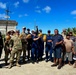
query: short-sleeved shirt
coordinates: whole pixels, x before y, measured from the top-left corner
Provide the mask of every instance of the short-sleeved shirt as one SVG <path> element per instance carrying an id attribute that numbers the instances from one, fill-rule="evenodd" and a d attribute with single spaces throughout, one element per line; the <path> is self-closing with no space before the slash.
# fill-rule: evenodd
<path id="1" fill-rule="evenodd" d="M 52 40 L 52 36 L 51 35 L 47 35 L 46 44 L 46 46 L 48 46 L 52 47 L 52 42 L 48 42 L 48 40 Z"/>
<path id="2" fill-rule="evenodd" d="M 63 41 L 63 36 L 59 34 L 56 35 L 54 35 L 52 39 L 53 41 L 53 48 L 54 48 L 58 47 L 56 48 L 60 47 L 59 48 L 63 46 L 60 44 L 56 46 L 56 43 L 62 41 Z"/>
<path id="3" fill-rule="evenodd" d="M 38 39 L 38 40 L 39 45 L 38 43 L 39 47 L 43 49 L 44 47 L 44 43 L 42 37 Z"/>
<path id="4" fill-rule="evenodd" d="M 66 48 L 66 52 L 71 52 L 72 50 L 73 42 L 70 38 L 70 40 L 66 39 L 64 39 L 64 43 Z"/>

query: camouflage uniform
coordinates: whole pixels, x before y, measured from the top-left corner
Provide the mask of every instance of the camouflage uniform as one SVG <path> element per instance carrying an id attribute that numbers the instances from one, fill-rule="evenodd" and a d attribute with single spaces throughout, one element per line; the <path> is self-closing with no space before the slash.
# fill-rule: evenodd
<path id="1" fill-rule="evenodd" d="M 21 34 L 22 38 L 21 36 L 22 45 L 23 55 L 23 62 L 25 62 L 26 53 L 27 47 L 26 35 L 27 34 L 22 32 Z"/>
<path id="2" fill-rule="evenodd" d="M 18 35 L 14 35 L 12 38 L 13 42 L 13 47 L 12 48 L 10 60 L 10 64 L 9 68 L 13 67 L 12 66 L 12 62 L 13 64 L 15 53 L 16 55 L 16 60 L 17 58 L 16 63 L 16 65 L 20 67 L 20 65 L 18 64 L 20 57 L 22 49 L 22 43 L 20 37 Z"/>
<path id="3" fill-rule="evenodd" d="M 8 57 L 11 52 L 10 48 L 12 48 L 13 44 L 12 40 L 10 39 L 11 40 L 6 40 L 4 44 L 5 56 L 5 62 L 7 65 Z"/>

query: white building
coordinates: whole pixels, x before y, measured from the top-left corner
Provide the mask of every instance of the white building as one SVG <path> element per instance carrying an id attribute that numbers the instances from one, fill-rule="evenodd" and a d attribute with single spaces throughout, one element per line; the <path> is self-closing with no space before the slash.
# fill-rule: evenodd
<path id="1" fill-rule="evenodd" d="M 16 27 L 18 23 L 16 21 L 12 20 L 7 20 L 9 21 L 4 20 L 0 20 L 0 30 L 2 34 L 6 34 L 6 24 L 7 26 L 7 32 L 12 30 L 16 30 Z"/>

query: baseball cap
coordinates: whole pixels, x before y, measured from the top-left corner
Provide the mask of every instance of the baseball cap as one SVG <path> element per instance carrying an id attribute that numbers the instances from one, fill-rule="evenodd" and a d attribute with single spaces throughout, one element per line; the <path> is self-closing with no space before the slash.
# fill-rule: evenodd
<path id="1" fill-rule="evenodd" d="M 26 27 L 23 27 L 23 29 L 26 29 Z"/>

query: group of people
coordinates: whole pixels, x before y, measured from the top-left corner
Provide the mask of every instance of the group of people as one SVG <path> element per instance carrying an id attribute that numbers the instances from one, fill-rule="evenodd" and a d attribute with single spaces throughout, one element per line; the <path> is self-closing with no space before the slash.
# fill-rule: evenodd
<path id="1" fill-rule="evenodd" d="M 74 60 L 75 64 L 74 62 L 74 68 L 76 68 L 76 42 L 76 38 L 71 39 L 73 38 L 72 37 L 71 33 L 67 34 L 66 33 L 65 29 L 62 34 L 59 34 L 59 33 L 58 29 L 55 29 L 54 31 L 54 35 L 51 35 L 51 31 L 49 30 L 47 31 L 47 35 L 43 35 L 42 32 L 42 30 L 36 31 L 32 30 L 30 34 L 30 29 L 27 29 L 27 34 L 26 31 L 26 27 L 24 27 L 22 28 L 22 32 L 21 34 L 19 30 L 14 31 L 16 32 L 12 31 L 7 33 L 4 40 L 4 43 L 3 43 L 1 34 L 0 36 L 0 58 L 1 56 L 1 55 L 3 47 L 4 47 L 5 55 L 5 62 L 6 66 L 8 63 L 8 56 L 10 55 L 9 63 L 10 63 L 8 68 L 10 68 L 8 69 L 12 68 L 15 56 L 16 56 L 16 61 L 15 65 L 19 67 L 22 66 L 19 63 L 19 61 L 23 61 L 23 63 L 25 63 L 27 58 L 27 61 L 31 61 L 34 65 L 35 61 L 37 64 L 38 62 L 43 60 L 43 56 L 45 55 L 45 61 L 48 62 L 49 60 L 55 64 L 50 65 L 52 66 L 51 67 L 57 66 L 58 64 L 58 69 L 62 69 L 60 68 L 64 65 L 62 64 L 66 64 L 66 59 L 68 58 L 69 65 L 73 65 L 71 63 L 73 60 L 74 58 L 75 62 Z M 20 60 L 20 58 L 22 55 L 22 60 Z"/>

